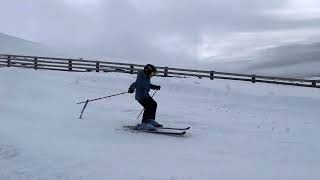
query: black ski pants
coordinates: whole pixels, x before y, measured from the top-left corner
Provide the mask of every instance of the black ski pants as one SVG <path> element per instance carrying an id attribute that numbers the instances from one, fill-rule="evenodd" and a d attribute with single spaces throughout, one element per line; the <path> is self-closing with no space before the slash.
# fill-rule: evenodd
<path id="1" fill-rule="evenodd" d="M 144 107 L 144 110 L 145 108 L 143 115 L 142 123 L 146 123 L 147 121 L 151 119 L 155 120 L 156 113 L 157 107 L 157 102 L 151 97 L 149 97 L 149 98 L 137 101 Z"/>

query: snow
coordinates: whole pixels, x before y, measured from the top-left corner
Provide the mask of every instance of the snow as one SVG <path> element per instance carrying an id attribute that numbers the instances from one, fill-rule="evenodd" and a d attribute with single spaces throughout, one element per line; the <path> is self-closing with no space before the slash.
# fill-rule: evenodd
<path id="1" fill-rule="evenodd" d="M 67 51 L 63 50 L 60 48 L 49 46 L 39 43 L 30 41 L 13 36 L 5 34 L 0 32 L 0 54 L 5 54 L 24 55 L 28 55 L 35 56 L 33 55 L 42 56 L 64 56 L 68 55 Z"/>
<path id="2" fill-rule="evenodd" d="M 161 90 L 154 96 L 158 103 L 157 121 L 167 125 L 180 127 L 191 126 L 192 128 L 185 137 L 173 137 L 140 133 L 133 133 L 121 130 L 122 125 L 132 125 L 138 123 L 136 118 L 142 108 L 134 99 L 134 95 L 127 94 L 89 103 L 82 120 L 78 119 L 82 106 L 75 103 L 84 100 L 124 92 L 135 79 L 134 75 L 111 73 L 77 73 L 27 70 L 12 68 L 1 68 L 0 73 L 0 179 L 12 180 L 105 179 L 120 180 L 124 179 L 137 180 L 209 180 L 213 179 L 226 180 L 236 179 L 257 180 L 283 179 L 298 180 L 304 179 L 315 180 L 320 179 L 320 146 L 318 142 L 320 125 L 318 112 L 320 103 L 319 89 L 230 81 L 187 78 L 155 78 L 151 81 L 162 86 Z"/>

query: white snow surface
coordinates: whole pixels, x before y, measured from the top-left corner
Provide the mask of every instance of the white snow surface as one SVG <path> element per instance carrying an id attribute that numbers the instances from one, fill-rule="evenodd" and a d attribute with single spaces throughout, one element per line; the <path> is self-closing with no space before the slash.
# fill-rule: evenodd
<path id="1" fill-rule="evenodd" d="M 319 109 L 320 105 L 320 93 L 319 89 L 230 81 L 187 78 L 163 78 L 157 77 L 152 79 L 153 84 L 160 84 L 163 88 L 156 94 L 155 99 L 158 103 L 157 120 L 168 126 L 180 127 L 191 126 L 191 129 L 185 137 L 175 137 L 142 133 L 134 133 L 121 130 L 122 125 L 133 125 L 139 122 L 136 118 L 142 108 L 134 99 L 134 95 L 127 94 L 89 103 L 82 120 L 78 119 L 82 106 L 75 103 L 84 100 L 124 92 L 135 79 L 134 75 L 111 73 L 77 73 L 27 70 L 12 68 L 1 68 L 0 76 L 0 180 L 100 180 L 105 179 L 120 180 L 124 179 L 137 180 L 231 180 L 235 179 L 252 180 L 316 180 L 320 179 Z"/>
<path id="2" fill-rule="evenodd" d="M 64 56 L 68 54 L 63 50 L 59 48 L 49 46 L 39 43 L 27 40 L 13 36 L 8 35 L 0 32 L 0 54 L 13 54 L 17 55 L 46 56 Z"/>

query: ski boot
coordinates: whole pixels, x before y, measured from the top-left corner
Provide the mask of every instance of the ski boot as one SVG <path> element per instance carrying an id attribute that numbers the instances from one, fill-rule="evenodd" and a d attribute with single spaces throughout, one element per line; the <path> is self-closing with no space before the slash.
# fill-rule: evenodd
<path id="1" fill-rule="evenodd" d="M 156 127 L 155 128 L 152 124 L 148 123 L 142 123 L 137 125 L 135 125 L 137 126 L 133 129 L 138 130 L 152 131 L 156 131 L 157 130 Z"/>
<path id="2" fill-rule="evenodd" d="M 163 126 L 163 125 L 158 123 L 158 122 L 153 119 L 151 119 L 147 122 L 157 128 L 162 128 Z"/>

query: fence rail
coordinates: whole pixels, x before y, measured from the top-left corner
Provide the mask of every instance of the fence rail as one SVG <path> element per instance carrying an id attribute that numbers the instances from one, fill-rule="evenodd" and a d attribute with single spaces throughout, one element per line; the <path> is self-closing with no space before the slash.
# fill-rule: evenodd
<path id="1" fill-rule="evenodd" d="M 7 54 L 0 54 L 0 67 L 10 67 L 31 68 L 37 70 L 41 69 L 48 70 L 64 71 L 83 72 L 89 72 L 93 71 L 98 72 L 117 72 L 135 74 L 139 71 L 143 69 L 144 65 L 114 62 L 100 61 L 78 59 L 62 58 L 49 57 L 33 56 L 15 55 Z M 231 73 L 214 71 L 202 70 L 184 69 L 180 68 L 164 67 L 158 67 L 158 76 L 167 77 L 177 76 L 182 77 L 189 77 L 208 78 L 212 80 L 217 79 L 244 81 L 255 83 L 257 82 L 264 83 L 287 85 L 295 86 L 316 88 L 320 88 L 320 80 L 301 79 L 295 78 L 290 78 L 267 76 L 263 76 L 252 74 L 247 74 Z"/>

